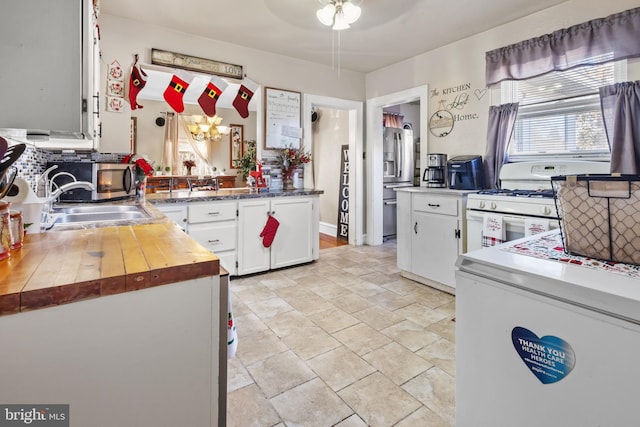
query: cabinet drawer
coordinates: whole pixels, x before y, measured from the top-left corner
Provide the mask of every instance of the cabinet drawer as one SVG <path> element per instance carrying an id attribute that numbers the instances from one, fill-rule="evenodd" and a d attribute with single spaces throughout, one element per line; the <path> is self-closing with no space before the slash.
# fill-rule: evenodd
<path id="1" fill-rule="evenodd" d="M 236 202 L 228 202 L 226 203 L 206 203 L 189 206 L 188 218 L 190 224 L 220 221 L 231 220 L 236 218 Z"/>
<path id="2" fill-rule="evenodd" d="M 235 224 L 226 224 L 222 225 L 218 224 L 203 224 L 193 225 L 189 227 L 189 235 L 200 244 L 212 252 L 215 253 L 228 250 L 234 250 L 236 247 L 236 232 L 237 228 Z"/>
<path id="3" fill-rule="evenodd" d="M 413 202 L 413 210 L 438 214 L 457 216 L 458 214 L 458 200 L 454 198 L 423 194 L 414 195 Z"/>

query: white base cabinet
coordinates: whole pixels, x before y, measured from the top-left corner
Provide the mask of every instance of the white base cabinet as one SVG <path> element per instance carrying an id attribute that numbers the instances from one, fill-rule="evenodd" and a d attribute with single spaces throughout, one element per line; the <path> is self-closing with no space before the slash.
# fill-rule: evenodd
<path id="1" fill-rule="evenodd" d="M 243 200 L 238 203 L 238 215 L 240 227 L 238 233 L 238 275 L 250 274 L 312 261 L 318 258 L 319 252 L 319 211 L 317 205 L 318 197 L 284 197 L 280 198 Z M 271 247 L 265 248 L 263 244 L 263 239 L 260 235 L 270 215 L 279 221 L 279 226 Z"/>
<path id="2" fill-rule="evenodd" d="M 319 259 L 319 217 L 318 196 L 287 196 L 285 197 L 263 197 L 234 200 L 225 200 L 205 202 L 192 202 L 185 204 L 159 203 L 154 206 L 188 232 L 191 237 L 220 258 L 221 266 L 227 270 L 231 276 L 246 275 L 304 263 Z M 265 249 L 261 233 L 270 214 L 279 221 L 279 227 L 271 247 Z"/>
<path id="3" fill-rule="evenodd" d="M 187 206 L 182 204 L 176 204 L 173 203 L 169 204 L 159 204 L 154 206 L 165 215 L 173 222 L 185 231 L 188 231 L 188 213 Z"/>
<path id="4" fill-rule="evenodd" d="M 466 194 L 444 190 L 413 189 L 409 191 L 398 191 L 397 198 L 398 221 L 397 242 L 397 264 L 403 276 L 407 277 L 451 293 L 455 293 L 455 263 L 459 254 L 465 251 L 464 243 L 465 231 L 464 233 Z"/>
<path id="5" fill-rule="evenodd" d="M 220 426 L 227 413 L 218 412 L 219 404 L 219 369 L 220 325 L 220 277 L 212 276 L 30 311 L 0 317 L 0 339 L 3 349 L 0 353 L 0 401 L 4 404 L 62 403 L 70 405 L 70 425 L 100 427 L 123 426 L 151 427 L 166 426 Z"/>
<path id="6" fill-rule="evenodd" d="M 188 234 L 206 248 L 217 255 L 220 260 L 220 264 L 232 275 L 237 275 L 237 270 L 236 261 L 238 220 L 237 215 L 237 202 L 235 201 L 223 201 L 196 203 L 189 205 L 188 214 Z"/>

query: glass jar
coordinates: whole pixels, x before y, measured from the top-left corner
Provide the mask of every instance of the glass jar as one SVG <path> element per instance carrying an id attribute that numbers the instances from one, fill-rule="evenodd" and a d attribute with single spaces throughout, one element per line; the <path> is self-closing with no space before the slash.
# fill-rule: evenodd
<path id="1" fill-rule="evenodd" d="M 10 210 L 10 220 L 11 242 L 11 250 L 20 249 L 23 245 L 24 232 L 23 221 L 23 216 L 21 211 Z"/>
<path id="2" fill-rule="evenodd" d="M 0 260 L 6 259 L 10 256 L 11 240 L 10 221 L 9 204 L 8 202 L 0 201 Z"/>

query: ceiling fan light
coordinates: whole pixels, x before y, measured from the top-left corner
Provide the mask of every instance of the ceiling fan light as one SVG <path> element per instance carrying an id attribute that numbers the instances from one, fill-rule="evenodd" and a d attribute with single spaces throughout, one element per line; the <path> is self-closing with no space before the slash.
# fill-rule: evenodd
<path id="1" fill-rule="evenodd" d="M 352 4 L 351 2 L 347 2 L 342 5 L 342 9 L 344 16 L 345 21 L 349 24 L 351 24 L 358 20 L 361 14 L 361 8 Z"/>
<path id="2" fill-rule="evenodd" d="M 346 20 L 342 11 L 338 11 L 335 16 L 335 20 L 334 24 L 332 28 L 334 30 L 342 30 L 350 28 L 349 24 Z"/>
<path id="3" fill-rule="evenodd" d="M 331 3 L 326 5 L 321 9 L 320 9 L 315 13 L 318 19 L 323 25 L 330 26 L 333 24 L 333 19 L 336 9 L 334 4 Z"/>

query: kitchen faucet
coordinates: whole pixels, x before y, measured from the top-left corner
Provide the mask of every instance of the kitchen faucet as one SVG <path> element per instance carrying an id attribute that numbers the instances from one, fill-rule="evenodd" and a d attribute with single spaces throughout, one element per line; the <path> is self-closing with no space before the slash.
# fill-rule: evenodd
<path id="1" fill-rule="evenodd" d="M 51 204 L 55 200 L 63 193 L 70 190 L 75 189 L 83 189 L 91 191 L 95 190 L 96 186 L 92 183 L 87 181 L 80 181 L 74 180 L 74 181 L 57 187 L 55 191 L 51 192 L 47 198 L 45 198 L 45 202 Z"/>
<path id="2" fill-rule="evenodd" d="M 51 171 L 56 169 L 59 165 L 53 165 L 46 169 L 43 173 L 39 175 L 36 181 L 35 188 L 36 193 L 38 197 L 48 197 L 49 191 L 49 187 L 48 176 Z"/>
<path id="3" fill-rule="evenodd" d="M 73 182 L 77 182 L 77 178 L 72 174 L 68 172 L 62 171 L 57 173 L 53 176 L 53 177 L 49 179 L 48 193 L 46 194 L 51 194 L 53 191 L 53 187 L 59 188 L 59 185 L 54 182 L 57 177 L 62 176 L 68 176 L 71 178 Z"/>

